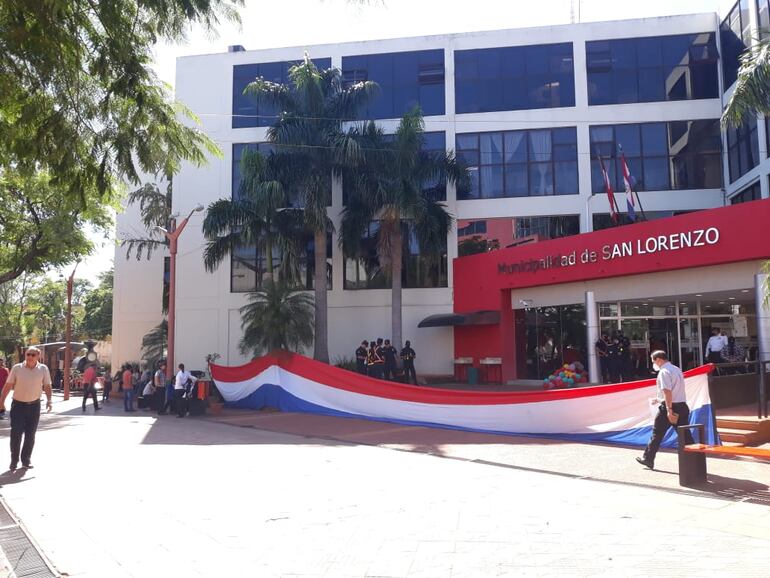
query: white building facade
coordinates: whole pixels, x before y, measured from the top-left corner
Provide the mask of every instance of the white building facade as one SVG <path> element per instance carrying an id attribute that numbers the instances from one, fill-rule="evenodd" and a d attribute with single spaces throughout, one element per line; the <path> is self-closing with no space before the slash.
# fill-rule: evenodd
<path id="1" fill-rule="evenodd" d="M 395 129 L 400 115 L 417 103 L 424 110 L 428 147 L 452 150 L 470 166 L 474 186 L 459 198 L 452 185 L 446 187 L 446 206 L 457 219 L 440 264 L 422 262 L 418 247 L 408 248 L 403 297 L 403 339 L 410 339 L 418 354 L 418 373 L 451 374 L 454 348 L 452 327 L 417 328 L 420 321 L 432 314 L 452 313 L 453 291 L 452 259 L 483 244 L 505 247 L 524 237 L 543 239 L 582 233 L 609 226 L 609 207 L 596 157 L 601 154 L 613 180 L 621 212 L 626 212 L 620 169 L 620 147 L 637 182 L 640 204 L 649 219 L 770 196 L 766 122 L 762 119 L 730 134 L 720 130 L 719 118 L 732 90 L 736 57 L 768 18 L 767 0 L 743 1 L 723 12 L 659 18 L 251 51 L 234 47 L 227 53 L 179 58 L 177 63 L 176 96 L 202 119 L 203 130 L 219 145 L 224 156 L 201 168 L 186 164 L 173 181 L 173 212 L 182 215 L 221 198 L 230 198 L 237 189 L 239 155 L 244 147 L 264 143 L 273 111 L 260 110 L 241 94 L 246 83 L 258 76 L 284 82 L 289 64 L 302 58 L 305 50 L 320 66 L 341 68 L 344 80 L 374 79 L 381 87 L 381 95 L 361 116 L 377 120 L 386 131 Z M 215 273 L 205 272 L 202 256 L 206 242 L 201 231 L 203 213 L 194 213 L 178 244 L 176 303 L 176 360 L 193 369 L 204 368 L 207 353 L 220 353 L 220 363 L 235 365 L 248 361 L 237 347 L 242 334 L 240 312 L 258 276 L 236 262 L 222 264 Z M 390 291 L 372 259 L 346 259 L 334 235 L 330 242 L 329 341 L 331 359 L 350 357 L 361 340 L 390 336 Z M 123 247 L 116 250 L 113 331 L 113 366 L 140 359 L 141 337 L 160 322 L 165 256 L 157 253 L 148 261 L 126 260 Z M 137 208 L 131 207 L 118 218 L 118 236 L 125 237 L 141 230 Z M 335 181 L 329 215 L 338 229 L 343 205 L 343 185 Z M 256 264 L 257 256 L 245 249 L 241 257 Z"/>

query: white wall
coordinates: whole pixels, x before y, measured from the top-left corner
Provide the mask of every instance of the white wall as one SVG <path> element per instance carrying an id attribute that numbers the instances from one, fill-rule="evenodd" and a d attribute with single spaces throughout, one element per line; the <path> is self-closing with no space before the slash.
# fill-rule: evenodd
<path id="1" fill-rule="evenodd" d="M 719 118 L 721 110 L 720 99 L 694 101 L 597 106 L 586 105 L 585 42 L 589 40 L 715 31 L 720 20 L 715 13 L 617 22 L 606 22 L 306 47 L 312 58 L 331 57 L 333 65 L 340 66 L 343 55 L 443 48 L 445 52 L 446 115 L 426 118 L 426 130 L 445 130 L 448 148 L 454 148 L 455 133 L 560 126 L 577 126 L 579 154 L 580 195 L 532 198 L 456 201 L 452 187 L 448 191 L 447 207 L 458 219 L 569 214 L 580 214 L 582 231 L 592 230 L 592 214 L 609 212 L 606 195 L 591 195 L 589 129 L 590 124 Z M 573 41 L 575 65 L 576 106 L 567 108 L 454 115 L 453 50 Z M 224 155 L 201 168 L 185 165 L 174 181 L 174 211 L 184 215 L 198 203 L 207 205 L 215 199 L 231 197 L 232 144 L 265 141 L 266 128 L 231 128 L 232 66 L 240 64 L 301 59 L 306 46 L 184 57 L 177 60 L 176 96 L 201 117 L 204 131 L 218 143 Z M 246 295 L 230 293 L 230 264 L 223 264 L 213 275 L 205 272 L 202 263 L 203 236 L 200 229 L 202 214 L 195 214 L 180 240 L 177 285 L 177 359 L 192 368 L 202 367 L 206 353 L 221 353 L 223 363 L 236 364 L 246 361 L 237 349 L 240 332 L 238 308 L 246 303 Z M 390 336 L 390 292 L 381 290 L 343 291 L 343 257 L 335 239 L 333 246 L 333 289 L 329 294 L 329 337 L 331 358 L 350 356 L 360 340 Z M 418 322 L 427 315 L 452 311 L 452 275 L 450 262 L 449 289 L 404 290 L 404 339 L 411 339 L 420 357 L 420 371 L 427 373 L 451 373 L 452 334 L 450 329 L 417 329 Z M 137 281 L 139 268 L 117 267 L 120 257 L 116 259 L 116 288 L 130 295 L 127 307 L 116 306 L 116 356 L 127 355 L 131 347 L 118 343 L 134 343 L 160 309 L 143 305 L 156 299 L 148 290 L 156 285 Z M 724 204 L 722 190 L 640 192 L 645 211 L 707 209 Z M 338 225 L 342 197 L 340 187 L 335 185 L 330 216 Z M 448 240 L 449 258 L 456 256 L 456 235 L 453 231 Z M 160 277 L 161 261 L 152 272 L 140 275 Z M 148 312 L 140 321 L 134 313 L 144 309 Z M 382 121 L 385 127 L 395 128 L 396 121 Z"/>

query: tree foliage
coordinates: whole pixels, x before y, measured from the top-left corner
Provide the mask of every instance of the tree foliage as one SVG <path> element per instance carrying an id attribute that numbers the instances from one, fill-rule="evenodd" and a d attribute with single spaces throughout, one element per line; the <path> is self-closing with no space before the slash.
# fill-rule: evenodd
<path id="1" fill-rule="evenodd" d="M 93 242 L 87 236 L 87 227 L 106 233 L 112 222 L 109 205 L 92 192 L 84 192 L 86 203 L 82 204 L 79 199 L 66 196 L 54 179 L 43 171 L 26 178 L 13 170 L 0 171 L 0 202 L 2 206 L 0 213 L 0 285 L 21 276 L 25 272 L 36 273 L 71 262 L 91 251 Z"/>
<path id="2" fill-rule="evenodd" d="M 166 357 L 166 353 L 168 334 L 168 323 L 165 318 L 160 324 L 155 327 L 143 337 L 141 351 L 142 359 L 147 362 L 147 367 L 153 368 L 157 366 L 157 362 Z"/>
<path id="3" fill-rule="evenodd" d="M 313 343 L 314 329 L 314 316 L 313 298 L 309 293 L 296 291 L 284 283 L 275 283 L 266 279 L 261 289 L 249 295 L 249 303 L 241 308 L 243 336 L 240 343 L 241 353 L 259 356 L 275 349 L 296 351 Z"/>
<path id="4" fill-rule="evenodd" d="M 156 227 L 160 227 L 169 230 L 172 217 L 172 179 L 168 178 L 166 190 L 162 191 L 159 185 L 154 182 L 145 184 L 138 189 L 130 193 L 127 200 L 129 205 L 138 204 L 142 222 L 145 228 L 144 234 L 134 235 L 122 235 L 120 240 L 121 246 L 127 246 L 126 259 L 130 259 L 133 251 L 137 260 L 141 260 L 143 256 L 150 260 L 153 251 L 159 248 L 168 246 L 168 240 Z"/>
<path id="5" fill-rule="evenodd" d="M 111 269 L 99 275 L 99 285 L 84 296 L 83 303 L 84 314 L 79 330 L 86 337 L 93 340 L 104 340 L 107 336 L 111 335 L 112 325 L 113 289 L 114 271 Z"/>
<path id="6" fill-rule="evenodd" d="M 754 39 L 752 46 L 741 55 L 741 63 L 736 84 L 732 94 L 722 116 L 722 125 L 739 126 L 750 116 L 755 117 L 759 114 L 770 115 L 770 38 Z"/>
<path id="7" fill-rule="evenodd" d="M 175 174 L 182 161 L 203 164 L 207 154 L 216 154 L 217 148 L 202 132 L 178 120 L 177 113 L 194 120 L 192 113 L 172 100 L 169 88 L 159 81 L 152 68 L 152 47 L 160 40 L 180 41 L 191 22 L 211 29 L 223 19 L 238 19 L 233 6 L 243 4 L 241 0 L 154 0 L 5 0 L 0 7 L 0 168 L 14 167 L 22 177 L 31 177 L 43 169 L 56 177 L 55 185 L 70 196 L 85 200 L 89 193 L 108 194 L 123 181 L 140 185 L 140 174 Z"/>

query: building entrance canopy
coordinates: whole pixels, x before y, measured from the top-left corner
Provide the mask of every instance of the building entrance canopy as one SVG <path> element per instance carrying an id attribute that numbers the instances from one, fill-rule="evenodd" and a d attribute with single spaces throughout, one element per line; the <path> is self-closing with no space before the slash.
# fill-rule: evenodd
<path id="1" fill-rule="evenodd" d="M 527 368 L 528 348 L 540 345 L 528 325 L 542 327 L 549 340 L 557 340 L 566 322 L 571 335 L 585 330 L 589 311 L 584 309 L 590 292 L 592 310 L 598 305 L 601 329 L 635 330 L 639 341 L 662 331 L 668 335 L 673 356 L 689 365 L 703 361 L 703 327 L 711 328 L 713 315 L 732 317 L 732 305 L 743 304 L 754 309 L 753 276 L 759 272 L 761 261 L 770 257 L 770 238 L 762 232 L 770 221 L 770 200 L 762 200 L 506 249 L 454 259 L 455 312 L 459 314 L 499 306 L 500 325 L 479 327 L 455 327 L 455 357 L 502 357 L 503 380 L 543 377 Z M 571 355 L 578 355 L 578 349 L 591 353 L 592 337 L 582 332 Z M 652 323 L 653 329 L 631 319 L 671 319 L 670 328 L 663 322 Z M 728 324 L 713 317 L 715 327 Z M 716 285 L 723 293 L 711 292 Z M 671 309 L 661 313 L 661 306 Z"/>

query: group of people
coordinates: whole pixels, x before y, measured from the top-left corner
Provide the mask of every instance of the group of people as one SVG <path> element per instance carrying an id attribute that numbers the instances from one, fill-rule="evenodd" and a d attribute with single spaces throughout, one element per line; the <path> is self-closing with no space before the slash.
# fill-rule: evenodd
<path id="1" fill-rule="evenodd" d="M 624 335 L 622 330 L 614 331 L 611 337 L 604 332 L 595 344 L 595 349 L 599 362 L 602 379 L 603 383 L 616 383 L 631 379 L 633 372 L 633 366 L 631 354 L 631 347 L 630 340 Z"/>
<path id="2" fill-rule="evenodd" d="M 400 352 L 392 345 L 389 339 L 379 338 L 370 342 L 364 340 L 355 352 L 357 373 L 381 379 L 392 380 L 398 380 L 398 372 L 397 355 L 401 359 L 403 366 L 403 377 L 406 383 L 413 383 L 417 386 L 417 377 L 414 362 L 416 354 L 408 339 Z"/>
<path id="3" fill-rule="evenodd" d="M 738 363 L 747 360 L 746 350 L 743 346 L 737 343 L 734 336 L 727 336 L 723 331 L 718 328 L 714 327 L 711 335 L 706 345 L 705 354 L 706 360 L 710 363 L 720 364 L 723 363 Z"/>

